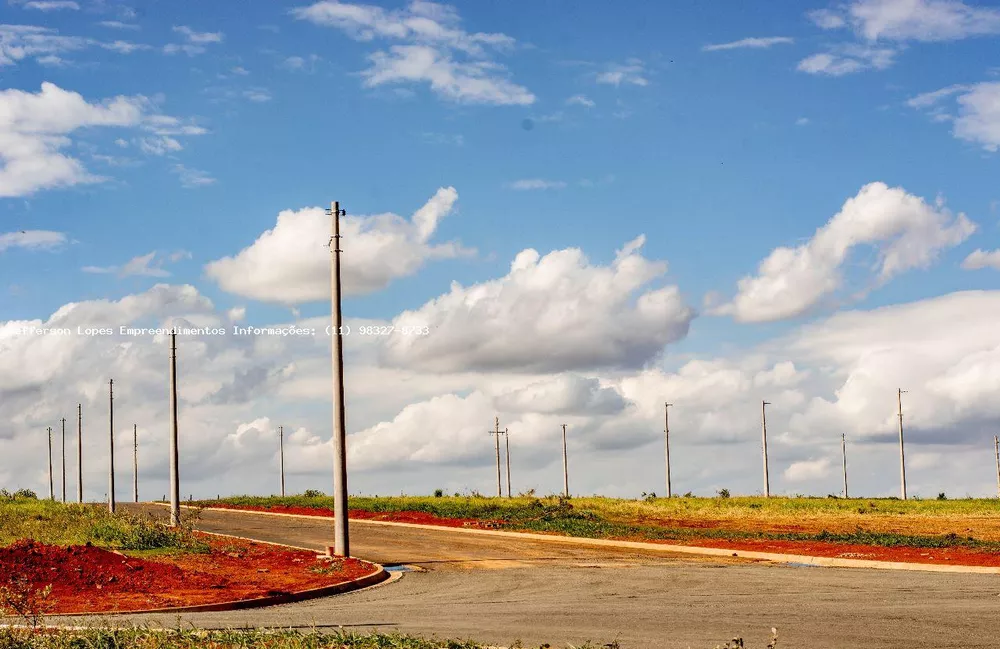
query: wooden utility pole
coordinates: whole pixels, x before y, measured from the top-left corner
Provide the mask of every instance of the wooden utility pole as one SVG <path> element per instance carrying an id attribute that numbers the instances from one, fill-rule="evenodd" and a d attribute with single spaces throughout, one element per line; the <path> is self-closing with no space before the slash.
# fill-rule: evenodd
<path id="1" fill-rule="evenodd" d="M 848 487 L 847 468 L 846 445 L 846 434 L 842 434 L 842 444 L 843 466 L 844 494 L 844 498 L 847 499 L 848 497 Z"/>
<path id="2" fill-rule="evenodd" d="M 178 440 L 178 416 L 177 375 L 176 330 L 171 330 L 170 378 L 170 441 L 169 445 L 170 489 L 170 526 L 175 527 L 180 525 L 179 459 Z"/>
<path id="3" fill-rule="evenodd" d="M 766 425 L 766 406 L 771 404 L 765 401 L 762 401 L 762 437 L 763 459 L 764 481 L 764 493 L 765 497 L 769 497 L 769 480 L 768 457 L 767 448 Z"/>
<path id="4" fill-rule="evenodd" d="M 907 500 L 906 489 L 905 462 L 904 449 L 903 418 L 901 403 L 901 394 L 908 391 L 898 390 L 898 407 L 899 429 L 900 460 L 901 466 L 901 500 Z"/>
<path id="5" fill-rule="evenodd" d="M 669 409 L 673 404 L 669 403 L 665 403 L 665 450 L 666 480 L 666 492 L 669 499 L 672 495 L 672 490 L 670 466 L 669 426 Z"/>
<path id="6" fill-rule="evenodd" d="M 507 495 L 509 499 L 511 496 L 511 483 L 510 464 L 509 441 L 509 431 L 505 428 L 504 434 L 506 447 L 505 455 L 506 455 L 507 490 Z"/>
<path id="7" fill-rule="evenodd" d="M 285 482 L 284 465 L 283 442 L 283 427 L 279 425 L 279 461 L 280 483 L 280 493 L 283 498 L 285 495 Z"/>
<path id="8" fill-rule="evenodd" d="M 334 553 L 338 556 L 349 557 L 349 549 L 347 463 L 343 344 L 342 329 L 341 281 L 340 216 L 346 214 L 339 206 L 339 202 L 333 202 L 329 213 L 332 218 L 332 235 L 329 243 L 331 250 L 331 301 L 332 319 L 333 411 L 334 495 L 335 540 Z"/>
<path id="9" fill-rule="evenodd" d="M 489 432 L 489 434 L 495 436 L 496 469 L 497 475 L 497 497 L 502 497 L 502 485 L 501 462 L 500 448 L 499 441 L 500 437 L 503 433 L 499 428 L 499 420 L 497 416 L 495 419 L 495 430 Z"/>
<path id="10" fill-rule="evenodd" d="M 52 446 L 52 431 L 51 427 L 48 427 L 48 466 L 49 488 L 49 496 L 51 500 L 55 500 L 54 492 L 53 475 Z"/>
<path id="11" fill-rule="evenodd" d="M 995 436 L 995 450 L 997 466 L 998 495 L 998 498 L 1000 498 L 1000 437 Z"/>
<path id="12" fill-rule="evenodd" d="M 135 503 L 139 503 L 138 488 L 138 473 L 137 450 L 137 424 L 134 424 L 133 429 L 133 494 Z"/>
<path id="13" fill-rule="evenodd" d="M 78 404 L 78 423 L 77 446 L 78 451 L 77 455 L 78 465 L 78 503 L 83 504 L 83 477 L 82 454 L 82 404 Z"/>
<path id="14" fill-rule="evenodd" d="M 62 502 L 66 503 L 66 431 L 65 429 L 66 419 L 62 417 L 61 422 L 62 426 L 61 433 L 62 478 Z"/>
<path id="15" fill-rule="evenodd" d="M 566 424 L 562 424 L 563 455 L 564 481 L 564 495 L 568 498 L 570 494 L 568 486 L 568 458 L 567 449 Z"/>
<path id="16" fill-rule="evenodd" d="M 114 458 L 114 423 L 113 400 L 113 379 L 109 379 L 109 483 L 108 502 L 109 512 L 114 513 L 116 508 L 115 495 Z"/>

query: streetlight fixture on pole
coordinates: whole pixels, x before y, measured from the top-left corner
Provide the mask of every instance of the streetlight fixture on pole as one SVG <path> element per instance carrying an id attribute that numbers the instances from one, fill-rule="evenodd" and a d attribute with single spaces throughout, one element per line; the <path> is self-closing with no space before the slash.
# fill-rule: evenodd
<path id="1" fill-rule="evenodd" d="M 170 485 L 170 526 L 175 527 L 180 526 L 179 460 L 178 439 L 178 420 L 177 411 L 178 407 L 177 376 L 176 328 L 171 330 L 170 379 L 170 443 L 169 447 Z"/>
<path id="2" fill-rule="evenodd" d="M 338 556 L 349 557 L 349 535 L 347 509 L 348 503 L 346 430 L 342 327 L 343 323 L 341 299 L 341 279 L 340 216 L 346 215 L 346 210 L 341 210 L 338 202 L 333 202 L 328 214 L 332 217 L 332 234 L 328 245 L 331 249 L 331 267 L 332 363 L 333 429 L 332 433 L 334 470 L 334 518 L 335 536 L 334 553 Z"/>
<path id="3" fill-rule="evenodd" d="M 669 409 L 673 404 L 669 403 L 665 403 L 665 453 L 667 497 L 672 497 L 672 490 L 670 466 L 669 426 Z"/>
<path id="4" fill-rule="evenodd" d="M 765 401 L 762 401 L 762 436 L 763 458 L 764 482 L 764 493 L 765 497 L 769 497 L 769 480 L 768 457 L 767 448 L 766 425 L 766 406 L 771 404 Z"/>
<path id="5" fill-rule="evenodd" d="M 563 457 L 564 479 L 564 495 L 568 498 L 570 494 L 568 486 L 568 456 L 567 451 L 566 424 L 562 424 Z"/>
<path id="6" fill-rule="evenodd" d="M 283 442 L 283 426 L 279 426 L 279 461 L 280 483 L 280 493 L 283 498 L 285 495 L 285 482 L 284 465 Z"/>
<path id="7" fill-rule="evenodd" d="M 906 489 L 905 463 L 904 448 L 903 419 L 901 401 L 901 394 L 907 392 L 898 388 L 898 407 L 899 429 L 900 460 L 901 466 L 901 500 L 907 500 Z"/>

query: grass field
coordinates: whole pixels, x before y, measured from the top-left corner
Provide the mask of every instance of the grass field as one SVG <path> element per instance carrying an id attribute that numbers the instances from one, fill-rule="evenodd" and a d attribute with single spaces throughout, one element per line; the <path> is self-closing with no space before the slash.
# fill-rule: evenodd
<path id="1" fill-rule="evenodd" d="M 5 499 L 0 499 L 0 546 L 6 546 L 19 539 L 31 539 L 50 545 L 82 545 L 88 543 L 110 549 L 155 553 L 164 551 L 205 552 L 208 548 L 185 528 L 171 529 L 155 523 L 152 519 L 119 512 L 112 514 L 104 507 L 95 505 L 65 504 L 48 500 L 29 498 Z"/>
<path id="2" fill-rule="evenodd" d="M 681 497 L 632 500 L 604 498 L 571 498 L 521 496 L 509 499 L 476 496 L 394 497 L 351 497 L 349 508 L 375 512 L 419 511 L 443 517 L 498 521 L 507 529 L 560 532 L 583 537 L 638 537 L 654 539 L 717 538 L 763 538 L 783 540 L 835 541 L 842 543 L 935 548 L 957 546 L 1000 551 L 1000 499 L 926 500 L 756 497 L 718 498 Z M 279 505 L 333 509 L 332 498 L 322 496 L 260 497 L 242 496 L 221 499 L 218 503 L 264 507 Z M 212 500 L 192 504 L 211 505 Z"/>

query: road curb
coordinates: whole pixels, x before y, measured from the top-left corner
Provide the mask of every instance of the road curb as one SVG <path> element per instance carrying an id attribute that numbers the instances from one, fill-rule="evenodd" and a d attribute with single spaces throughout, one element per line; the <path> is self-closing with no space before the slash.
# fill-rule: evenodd
<path id="1" fill-rule="evenodd" d="M 390 580 L 394 576 L 381 565 L 366 560 L 378 569 L 366 576 L 342 583 L 294 592 L 249 599 L 197 605 L 128 611 L 83 612 L 79 613 L 60 613 L 49 616 L 61 618 L 76 618 L 87 617 L 91 618 L 131 616 L 135 615 L 208 612 L 220 612 L 242 610 L 298 602 L 355 591 L 374 586 Z M 214 532 L 203 532 L 199 532 L 215 536 L 238 539 L 315 553 L 314 549 Z"/>
<path id="2" fill-rule="evenodd" d="M 594 547 L 613 547 L 695 555 L 762 560 L 776 563 L 820 567 L 863 568 L 885 570 L 978 574 L 1000 574 L 1000 567 L 927 564 L 784 554 L 656 543 L 585 538 L 510 531 L 488 530 L 362 519 L 351 519 L 351 523 L 400 527 L 509 538 L 518 538 L 566 544 L 584 545 Z M 308 519 L 320 519 L 329 517 L 217 507 L 198 507 L 183 505 L 185 509 L 198 509 L 225 512 Z"/>

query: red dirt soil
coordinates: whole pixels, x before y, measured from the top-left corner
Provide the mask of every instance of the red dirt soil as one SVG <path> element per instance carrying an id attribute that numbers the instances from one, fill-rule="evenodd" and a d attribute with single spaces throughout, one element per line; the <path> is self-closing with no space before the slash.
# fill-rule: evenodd
<path id="1" fill-rule="evenodd" d="M 45 612 L 49 614 L 92 612 L 120 612 L 217 603 L 275 595 L 334 585 L 372 574 L 377 569 L 371 564 L 354 559 L 338 559 L 334 564 L 317 558 L 317 553 L 240 540 L 211 537 L 204 539 L 212 550 L 206 554 L 161 555 L 138 558 L 91 546 L 50 546 L 23 539 L 0 549 L 0 585 L 13 589 L 12 578 L 26 578 L 36 590 L 53 585 Z M 310 568 L 327 568 L 324 573 L 312 572 Z"/>
<path id="2" fill-rule="evenodd" d="M 630 537 L 619 540 L 650 542 L 690 546 L 822 557 L 841 558 L 895 562 L 972 566 L 1000 567 L 1000 553 L 958 547 L 944 548 L 890 547 L 812 541 L 693 539 L 668 541 L 635 537 Z M 401 512 L 379 513 L 350 509 L 348 518 L 425 524 L 452 527 L 494 528 L 500 526 L 496 522 L 467 519 L 448 519 L 425 513 L 408 511 Z M 211 505 L 216 508 L 296 514 L 312 516 L 333 517 L 333 511 L 326 509 L 291 506 L 276 506 L 269 508 L 256 506 Z M 710 523 L 702 527 L 716 527 Z"/>

